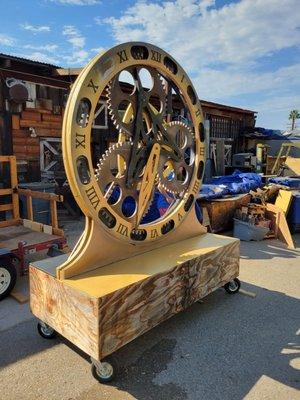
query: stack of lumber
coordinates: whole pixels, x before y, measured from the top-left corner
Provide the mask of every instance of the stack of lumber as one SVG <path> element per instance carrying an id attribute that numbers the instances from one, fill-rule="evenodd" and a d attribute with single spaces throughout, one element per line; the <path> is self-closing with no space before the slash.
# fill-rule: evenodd
<path id="1" fill-rule="evenodd" d="M 61 137 L 62 119 L 62 115 L 53 115 L 52 111 L 43 109 L 26 109 L 19 115 L 12 115 L 12 126 L 13 148 L 14 155 L 19 159 L 35 159 L 39 157 L 40 152 L 39 141 L 39 137 Z M 35 134 L 28 129 L 33 127 L 36 137 L 31 137 Z"/>
<path id="2" fill-rule="evenodd" d="M 242 206 L 242 207 L 237 209 L 235 214 L 235 218 L 253 225 L 255 225 L 263 227 L 270 229 L 271 225 L 271 220 L 265 218 L 266 206 L 261 204 L 250 203 L 246 206 Z"/>
<path id="3" fill-rule="evenodd" d="M 291 202 L 292 196 L 292 192 L 288 190 L 283 190 L 277 185 L 272 185 L 256 191 L 251 191 L 252 200 L 261 203 L 259 204 L 250 203 L 247 207 L 240 208 L 237 212 L 237 217 L 243 220 L 246 218 L 254 218 L 257 222 L 259 224 L 266 227 L 269 221 L 271 221 L 270 228 L 270 233 L 266 236 L 269 238 L 273 237 L 277 238 L 286 244 L 290 248 L 295 249 L 294 244 L 286 218 Z M 269 202 L 270 198 L 274 198 L 276 195 L 275 204 Z"/>

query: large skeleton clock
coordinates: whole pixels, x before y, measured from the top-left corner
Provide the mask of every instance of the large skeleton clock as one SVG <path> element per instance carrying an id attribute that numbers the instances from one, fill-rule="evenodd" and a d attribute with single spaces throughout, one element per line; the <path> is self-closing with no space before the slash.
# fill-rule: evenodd
<path id="1" fill-rule="evenodd" d="M 167 237 L 181 225 L 194 204 L 195 198 L 200 189 L 204 166 L 205 144 L 203 120 L 200 103 L 195 90 L 187 74 L 173 58 L 161 49 L 150 44 L 133 42 L 119 45 L 95 57 L 82 71 L 72 88 L 65 113 L 63 132 L 64 159 L 68 180 L 73 193 L 84 214 L 93 222 L 94 229 L 101 231 L 112 237 L 138 245 L 156 241 Z M 100 99 L 107 102 L 108 110 L 109 126 L 114 126 L 118 131 L 118 140 L 114 143 L 108 143 L 106 152 L 99 157 L 96 165 L 94 161 L 92 139 L 92 126 Z M 165 200 L 159 214 L 152 212 L 153 201 L 158 195 Z"/>

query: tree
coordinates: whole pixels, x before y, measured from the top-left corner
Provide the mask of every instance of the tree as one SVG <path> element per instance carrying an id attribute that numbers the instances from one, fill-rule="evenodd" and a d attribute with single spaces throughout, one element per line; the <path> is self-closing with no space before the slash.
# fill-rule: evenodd
<path id="1" fill-rule="evenodd" d="M 294 130 L 296 126 L 296 120 L 300 118 L 300 113 L 299 111 L 295 109 L 296 110 L 292 110 L 289 115 L 289 120 L 292 120 L 292 125 L 291 129 Z"/>

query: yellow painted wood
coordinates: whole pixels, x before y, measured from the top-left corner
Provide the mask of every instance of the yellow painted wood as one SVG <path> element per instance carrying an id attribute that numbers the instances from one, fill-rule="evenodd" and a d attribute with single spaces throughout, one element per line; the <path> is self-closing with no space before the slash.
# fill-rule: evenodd
<path id="1" fill-rule="evenodd" d="M 299 158 L 288 156 L 286 159 L 285 164 L 296 176 L 300 175 L 300 158 Z"/>
<path id="2" fill-rule="evenodd" d="M 279 208 L 275 205 L 268 203 L 266 205 L 266 217 L 271 220 L 274 227 L 275 238 L 276 237 L 283 242 L 287 244 L 288 248 L 295 249 L 295 246 L 288 225 L 284 212 Z"/>
<path id="3" fill-rule="evenodd" d="M 150 200 L 153 191 L 153 187 L 156 176 L 159 159 L 161 147 L 157 142 L 153 146 L 146 165 L 141 185 L 139 198 L 138 202 L 137 219 L 136 227 L 139 225 L 142 218 Z"/>
<path id="4" fill-rule="evenodd" d="M 109 264 L 115 262 L 158 248 L 206 233 L 207 229 L 200 224 L 197 219 L 194 206 L 190 211 L 182 224 L 177 229 L 170 232 L 165 239 L 154 242 L 141 243 L 138 247 L 123 241 L 118 240 L 107 233 L 103 230 L 100 230 L 98 225 L 90 218 L 86 218 L 86 227 L 81 237 L 75 247 L 68 260 L 57 268 L 57 277 L 60 279 L 66 279 Z"/>
<path id="5" fill-rule="evenodd" d="M 63 280 L 64 283 L 88 294 L 93 297 L 100 297 L 153 275 L 166 271 L 172 267 L 178 265 L 205 254 L 220 250 L 225 246 L 239 241 L 237 239 L 213 234 L 205 234 L 157 249 L 102 267 L 78 276 Z"/>
<path id="6" fill-rule="evenodd" d="M 290 191 L 280 189 L 275 202 L 275 205 L 281 209 L 286 215 L 288 211 L 291 203 L 292 197 L 292 192 Z"/>

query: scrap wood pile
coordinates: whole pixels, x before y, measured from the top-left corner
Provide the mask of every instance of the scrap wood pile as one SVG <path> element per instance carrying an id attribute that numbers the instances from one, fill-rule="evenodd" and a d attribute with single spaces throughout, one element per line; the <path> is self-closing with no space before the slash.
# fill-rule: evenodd
<path id="1" fill-rule="evenodd" d="M 288 248 L 295 248 L 286 217 L 289 210 L 294 192 L 287 187 L 280 184 L 272 184 L 261 189 L 259 188 L 255 191 L 250 191 L 251 196 L 251 200 L 248 205 L 239 207 L 235 212 L 234 223 L 234 236 L 238 237 L 243 240 L 260 240 L 268 238 L 277 238 L 287 244 Z"/>

